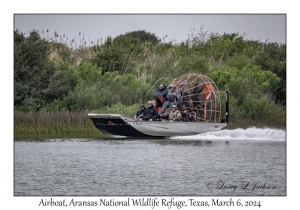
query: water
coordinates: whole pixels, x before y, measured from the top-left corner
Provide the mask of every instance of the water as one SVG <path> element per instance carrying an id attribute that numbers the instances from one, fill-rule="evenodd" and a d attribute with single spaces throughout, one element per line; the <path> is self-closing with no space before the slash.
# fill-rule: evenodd
<path id="1" fill-rule="evenodd" d="M 55 195 L 106 196 L 124 195 L 129 196 L 197 196 L 206 195 L 210 196 L 217 195 L 286 195 L 286 150 L 285 131 L 272 129 L 263 129 L 252 128 L 248 129 L 225 130 L 186 137 L 174 137 L 167 139 L 129 139 L 125 138 L 111 139 L 63 139 L 25 140 L 15 141 L 14 148 L 14 195 L 34 195 L 51 196 Z"/>

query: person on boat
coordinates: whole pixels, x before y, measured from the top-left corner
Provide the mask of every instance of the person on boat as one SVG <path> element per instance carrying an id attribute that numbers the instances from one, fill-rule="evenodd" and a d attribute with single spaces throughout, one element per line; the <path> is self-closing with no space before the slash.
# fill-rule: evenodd
<path id="1" fill-rule="evenodd" d="M 165 101 L 163 105 L 159 114 L 162 115 L 163 115 L 165 110 L 167 109 L 165 108 L 168 108 L 168 112 L 171 111 L 173 105 L 177 105 L 180 104 L 181 92 L 177 90 L 174 84 L 172 84 L 169 86 L 169 90 L 167 96 L 167 101 Z"/>
<path id="2" fill-rule="evenodd" d="M 153 95 L 154 98 L 157 98 L 157 94 L 162 95 L 164 99 L 164 101 L 166 101 L 167 93 L 168 95 L 168 90 L 166 86 L 167 85 L 161 84 L 160 83 L 159 87 Z"/>
<path id="3" fill-rule="evenodd" d="M 182 120 L 182 116 L 180 111 L 178 110 L 176 105 L 172 105 L 171 111 L 170 111 L 167 113 L 163 115 L 167 115 L 168 117 L 168 121 L 172 122 L 175 121 L 180 121 Z M 165 121 L 164 119 L 163 121 Z"/>
<path id="4" fill-rule="evenodd" d="M 156 109 L 154 108 L 153 103 L 152 101 L 148 101 L 148 107 L 145 111 L 144 115 L 143 116 L 143 121 L 152 121 L 154 120 L 158 117 L 158 113 Z"/>
<path id="5" fill-rule="evenodd" d="M 145 113 L 145 106 L 143 103 L 140 107 L 140 108 L 139 112 L 138 110 L 134 117 L 135 121 L 136 120 L 142 121 L 144 113 Z"/>

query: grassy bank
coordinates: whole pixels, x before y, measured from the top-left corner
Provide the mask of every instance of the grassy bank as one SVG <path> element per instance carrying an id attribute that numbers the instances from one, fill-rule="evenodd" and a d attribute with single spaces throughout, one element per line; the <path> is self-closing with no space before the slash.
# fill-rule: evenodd
<path id="1" fill-rule="evenodd" d="M 139 105 L 137 104 L 130 106 L 124 106 L 118 103 L 111 107 L 104 107 L 98 110 L 86 111 L 58 111 L 48 112 L 44 111 L 36 112 L 28 112 L 14 111 L 14 135 L 16 139 L 25 138 L 31 138 L 60 137 L 79 137 L 83 138 L 87 137 L 100 138 L 104 138 L 108 136 L 103 134 L 98 130 L 97 130 L 88 116 L 88 112 L 95 113 L 111 113 L 115 114 L 120 113 L 124 114 L 124 115 L 133 117 L 138 109 Z"/>
<path id="2" fill-rule="evenodd" d="M 23 112 L 15 111 L 14 116 L 14 135 L 31 135 L 36 134 L 34 135 L 54 134 L 61 135 L 59 134 L 72 135 L 76 134 L 81 135 L 92 135 L 100 132 L 94 127 L 92 122 L 88 117 L 86 112 L 71 112 L 67 111 L 51 112 Z"/>

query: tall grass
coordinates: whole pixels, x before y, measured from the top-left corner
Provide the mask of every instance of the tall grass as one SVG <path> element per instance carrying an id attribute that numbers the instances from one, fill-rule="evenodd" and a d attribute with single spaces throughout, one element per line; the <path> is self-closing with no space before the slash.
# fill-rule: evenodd
<path id="1" fill-rule="evenodd" d="M 22 134 L 93 134 L 99 132 L 94 126 L 92 122 L 88 117 L 86 112 L 81 111 L 75 112 L 64 111 L 50 112 L 25 112 L 15 111 L 14 116 L 14 131 L 15 135 Z"/>
<path id="2" fill-rule="evenodd" d="M 121 114 L 132 117 L 135 114 L 139 107 L 139 103 L 131 106 L 125 106 L 119 103 L 118 103 L 110 107 L 102 107 L 97 110 L 87 111 L 75 111 L 71 112 L 67 111 L 56 111 L 48 112 L 44 111 L 36 112 L 28 112 L 14 111 L 14 132 L 15 136 L 31 136 L 48 135 L 53 137 L 65 135 L 64 136 L 84 137 L 97 136 L 101 137 L 104 136 L 99 130 L 97 130 L 88 116 L 88 112 L 99 113 L 104 113 Z"/>

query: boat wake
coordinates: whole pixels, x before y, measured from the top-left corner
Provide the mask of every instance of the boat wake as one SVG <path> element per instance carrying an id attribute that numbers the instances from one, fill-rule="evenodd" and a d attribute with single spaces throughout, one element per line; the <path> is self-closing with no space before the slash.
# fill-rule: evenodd
<path id="1" fill-rule="evenodd" d="M 265 128 L 261 128 L 251 127 L 253 128 L 241 129 L 242 128 L 231 130 L 224 130 L 213 132 L 209 132 L 192 136 L 184 136 L 170 137 L 170 139 L 174 139 L 199 140 L 270 140 L 281 141 L 285 141 L 286 137 L 286 131 L 278 129 Z"/>

